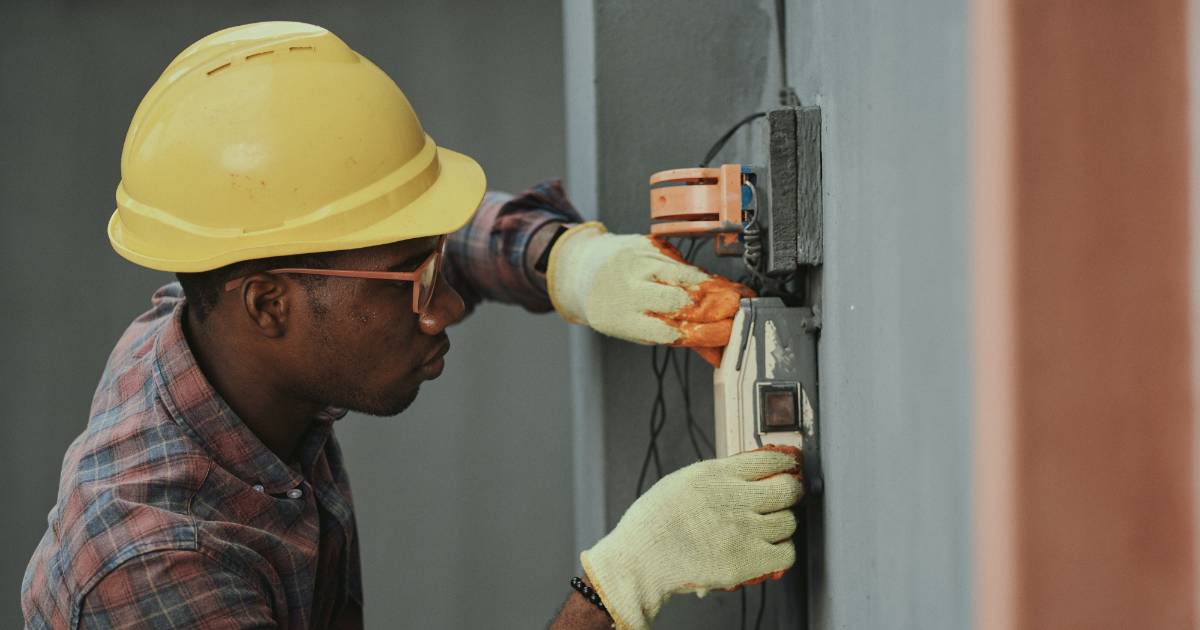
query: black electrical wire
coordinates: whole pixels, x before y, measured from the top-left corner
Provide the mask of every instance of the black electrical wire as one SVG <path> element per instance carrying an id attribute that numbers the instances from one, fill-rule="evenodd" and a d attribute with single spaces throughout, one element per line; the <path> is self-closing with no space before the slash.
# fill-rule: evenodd
<path id="1" fill-rule="evenodd" d="M 690 365 L 692 357 L 692 352 L 684 351 L 683 366 L 681 371 L 677 361 L 673 363 L 674 371 L 681 390 L 684 404 L 685 422 L 697 461 L 702 460 L 706 458 L 696 438 L 705 445 L 710 453 L 715 457 L 715 448 L 712 441 L 696 421 L 692 409 L 690 383 Z M 689 263 L 694 263 L 695 258 L 703 239 L 692 238 L 684 258 Z"/>
<path id="2" fill-rule="evenodd" d="M 656 475 L 660 480 L 663 475 L 661 461 L 656 441 L 665 424 L 667 416 L 665 397 L 665 374 L 669 365 L 673 368 L 684 402 L 685 424 L 697 460 L 705 459 L 696 435 L 715 454 L 713 443 L 695 421 L 691 406 L 690 373 L 691 352 L 685 352 L 682 371 L 679 367 L 673 347 L 666 347 L 661 368 L 658 359 L 658 346 L 651 348 L 652 371 L 656 381 L 656 391 L 650 415 L 650 440 L 638 478 L 636 493 L 641 495 L 650 463 L 654 463 Z M 782 106 L 801 106 L 800 99 L 788 82 L 786 40 L 785 0 L 775 0 L 775 12 L 780 62 L 780 102 Z M 766 112 L 756 112 L 740 120 L 717 139 L 698 166 L 706 168 L 738 130 L 753 121 L 766 116 Z M 749 269 L 756 284 L 769 292 L 786 291 L 788 285 L 794 278 L 794 273 L 780 279 L 767 278 L 756 269 Z M 760 584 L 760 599 L 754 629 L 760 630 L 765 611 L 767 582 Z M 745 586 L 740 589 L 741 629 L 746 629 L 747 595 Z M 684 258 L 691 264 L 702 239 L 691 238 Z"/>
<path id="3" fill-rule="evenodd" d="M 778 48 L 780 59 L 780 77 L 781 87 L 779 95 L 781 105 L 786 107 L 791 106 L 797 107 L 801 105 L 801 101 L 795 91 L 788 83 L 786 36 L 785 0 L 775 0 L 775 20 L 777 28 Z M 767 290 L 779 291 L 781 287 L 786 292 L 787 285 L 796 277 L 794 272 L 779 280 L 772 287 L 772 279 L 767 278 L 756 269 L 750 270 Z M 754 628 L 760 630 L 765 610 L 767 584 L 765 580 L 760 586 L 760 600 Z M 744 630 L 744 618 L 745 588 L 743 588 L 743 630 Z"/>
<path id="4" fill-rule="evenodd" d="M 766 593 L 767 582 L 764 581 L 760 586 L 759 590 L 760 592 L 760 600 L 754 628 L 756 630 L 760 630 L 765 611 Z"/>
<path id="5" fill-rule="evenodd" d="M 775 20 L 777 28 L 778 51 L 780 59 L 780 105 L 785 106 L 800 106 L 801 102 L 794 90 L 788 83 L 785 6 L 785 0 L 775 0 Z"/>
<path id="6" fill-rule="evenodd" d="M 740 595 L 740 630 L 746 630 L 746 609 L 747 605 L 746 590 L 744 587 L 739 589 Z"/>
<path id="7" fill-rule="evenodd" d="M 692 445 L 697 461 L 705 459 L 704 448 L 715 456 L 715 451 L 712 441 L 696 421 L 692 410 L 690 390 L 690 371 L 691 353 L 685 353 L 682 361 L 683 367 L 678 366 L 680 361 L 676 359 L 677 355 L 673 355 L 672 362 L 673 371 L 683 393 L 685 421 L 689 439 Z M 700 446 L 702 442 L 704 449 Z"/>
<path id="8" fill-rule="evenodd" d="M 664 376 L 667 370 L 673 348 L 667 348 L 661 366 L 658 359 L 660 349 L 656 346 L 651 348 L 652 371 L 656 381 L 656 393 L 652 405 L 650 420 L 650 441 L 641 468 L 637 483 L 636 494 L 640 496 L 643 490 L 646 476 L 651 462 L 653 461 L 656 475 L 659 479 L 663 476 L 660 456 L 657 446 L 657 438 L 665 424 L 667 413 L 665 398 Z"/>
<path id="9" fill-rule="evenodd" d="M 766 112 L 757 112 L 746 117 L 738 122 L 721 136 L 712 146 L 699 165 L 702 168 L 707 167 L 728 141 L 740 128 L 757 119 L 766 116 Z"/>
<path id="10" fill-rule="evenodd" d="M 663 348 L 656 346 L 651 348 L 652 372 L 657 383 L 650 416 L 650 441 L 640 469 L 636 490 L 639 496 L 645 488 L 646 477 L 652 463 L 657 478 L 661 478 L 663 474 L 660 451 L 657 446 L 657 439 L 665 425 L 667 415 L 665 375 L 668 369 L 672 369 L 681 388 L 683 396 L 685 416 L 685 424 L 697 461 L 706 458 L 700 447 L 701 442 L 715 453 L 711 440 L 695 421 L 692 410 L 690 384 L 688 380 L 690 373 L 690 352 L 686 353 L 683 360 L 684 366 L 680 368 L 676 348 L 671 347 Z M 703 239 L 691 238 L 683 258 L 689 262 L 693 261 Z M 660 362 L 660 351 L 663 357 Z"/>
<path id="11" fill-rule="evenodd" d="M 691 350 L 671 347 L 662 348 L 662 362 L 659 361 L 660 348 L 655 346 L 651 348 L 652 371 L 656 384 L 655 395 L 652 402 L 649 425 L 650 439 L 637 480 L 636 493 L 639 497 L 644 490 L 646 477 L 652 463 L 658 480 L 663 476 L 662 464 L 657 442 L 668 416 L 665 393 L 665 376 L 668 369 L 672 369 L 680 388 L 683 401 L 685 426 L 696 460 L 706 459 L 701 444 L 715 456 L 715 448 L 712 441 L 695 420 L 691 403 L 690 374 Z M 755 120 L 766 116 L 766 112 L 757 112 L 742 119 L 727 131 L 712 145 L 699 166 L 707 167 L 734 134 L 744 126 Z M 693 264 L 700 245 L 709 239 L 703 238 L 688 238 L 684 257 L 686 261 Z M 741 630 L 746 630 L 747 614 L 747 587 L 740 588 Z M 756 617 L 755 630 L 759 630 L 765 610 L 765 582 L 760 587 L 760 601 Z M 676 354 L 677 350 L 684 351 L 681 368 Z"/>

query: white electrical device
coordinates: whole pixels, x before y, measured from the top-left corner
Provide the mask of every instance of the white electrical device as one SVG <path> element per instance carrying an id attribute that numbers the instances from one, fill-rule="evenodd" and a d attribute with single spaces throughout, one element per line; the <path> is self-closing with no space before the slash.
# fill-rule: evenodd
<path id="1" fill-rule="evenodd" d="M 768 444 L 794 446 L 805 454 L 805 475 L 807 484 L 819 483 L 817 431 L 817 354 L 816 335 L 819 323 L 810 307 L 788 307 L 778 298 L 743 299 L 734 321 L 729 345 L 725 349 L 721 364 L 714 374 L 715 442 L 716 457 L 721 457 L 759 448 Z"/>
<path id="2" fill-rule="evenodd" d="M 823 486 L 820 466 L 817 344 L 820 326 L 820 269 L 823 259 L 822 219 L 821 108 L 787 106 L 768 113 L 769 162 L 766 168 L 734 163 L 716 167 L 680 168 L 654 173 L 650 179 L 651 234 L 661 238 L 675 237 L 712 238 L 716 256 L 740 257 L 760 295 L 772 296 L 742 299 L 720 367 L 714 372 L 715 416 L 715 457 L 723 457 L 773 444 L 799 448 L 803 454 L 803 477 L 808 494 L 821 494 Z M 738 127 L 757 117 L 750 117 L 728 132 L 709 154 L 709 159 Z"/>

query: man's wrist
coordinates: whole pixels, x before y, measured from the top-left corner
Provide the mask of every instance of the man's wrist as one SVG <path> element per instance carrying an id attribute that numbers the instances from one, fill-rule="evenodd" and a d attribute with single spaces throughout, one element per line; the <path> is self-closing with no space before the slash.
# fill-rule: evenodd
<path id="1" fill-rule="evenodd" d="M 546 279 L 545 275 L 551 250 L 560 235 L 576 224 L 552 221 L 544 224 L 538 228 L 530 238 L 525 250 L 525 265 L 528 276 L 542 289 L 546 289 Z"/>
<path id="2" fill-rule="evenodd" d="M 572 589 L 555 619 L 551 623 L 549 630 L 607 630 L 615 627 L 613 620 L 608 614 L 589 601 L 578 591 Z M 586 576 L 581 577 L 590 588 L 595 586 L 588 582 Z"/>

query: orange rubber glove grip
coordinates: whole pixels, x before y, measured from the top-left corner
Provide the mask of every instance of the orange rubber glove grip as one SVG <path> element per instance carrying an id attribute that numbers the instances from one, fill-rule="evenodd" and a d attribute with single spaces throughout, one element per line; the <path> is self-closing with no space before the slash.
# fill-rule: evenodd
<path id="1" fill-rule="evenodd" d="M 677 312 L 666 314 L 653 314 L 657 318 L 680 331 L 681 337 L 671 345 L 682 347 L 691 347 L 707 362 L 714 367 L 719 366 L 724 348 L 728 343 L 731 334 L 733 318 L 737 315 L 741 298 L 756 297 L 756 293 L 744 285 L 719 276 L 714 277 L 687 290 L 692 303 Z M 676 247 L 658 237 L 651 237 L 651 241 L 665 255 L 681 263 L 690 265 Z"/>

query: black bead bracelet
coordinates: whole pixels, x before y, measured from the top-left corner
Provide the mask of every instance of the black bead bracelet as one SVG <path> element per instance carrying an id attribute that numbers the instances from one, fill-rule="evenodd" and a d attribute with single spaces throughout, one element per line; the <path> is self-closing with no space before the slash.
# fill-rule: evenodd
<path id="1" fill-rule="evenodd" d="M 598 593 L 584 582 L 580 577 L 573 577 L 570 582 L 573 589 L 577 591 L 587 600 L 596 606 L 607 615 L 611 618 L 611 614 L 607 610 Z"/>

